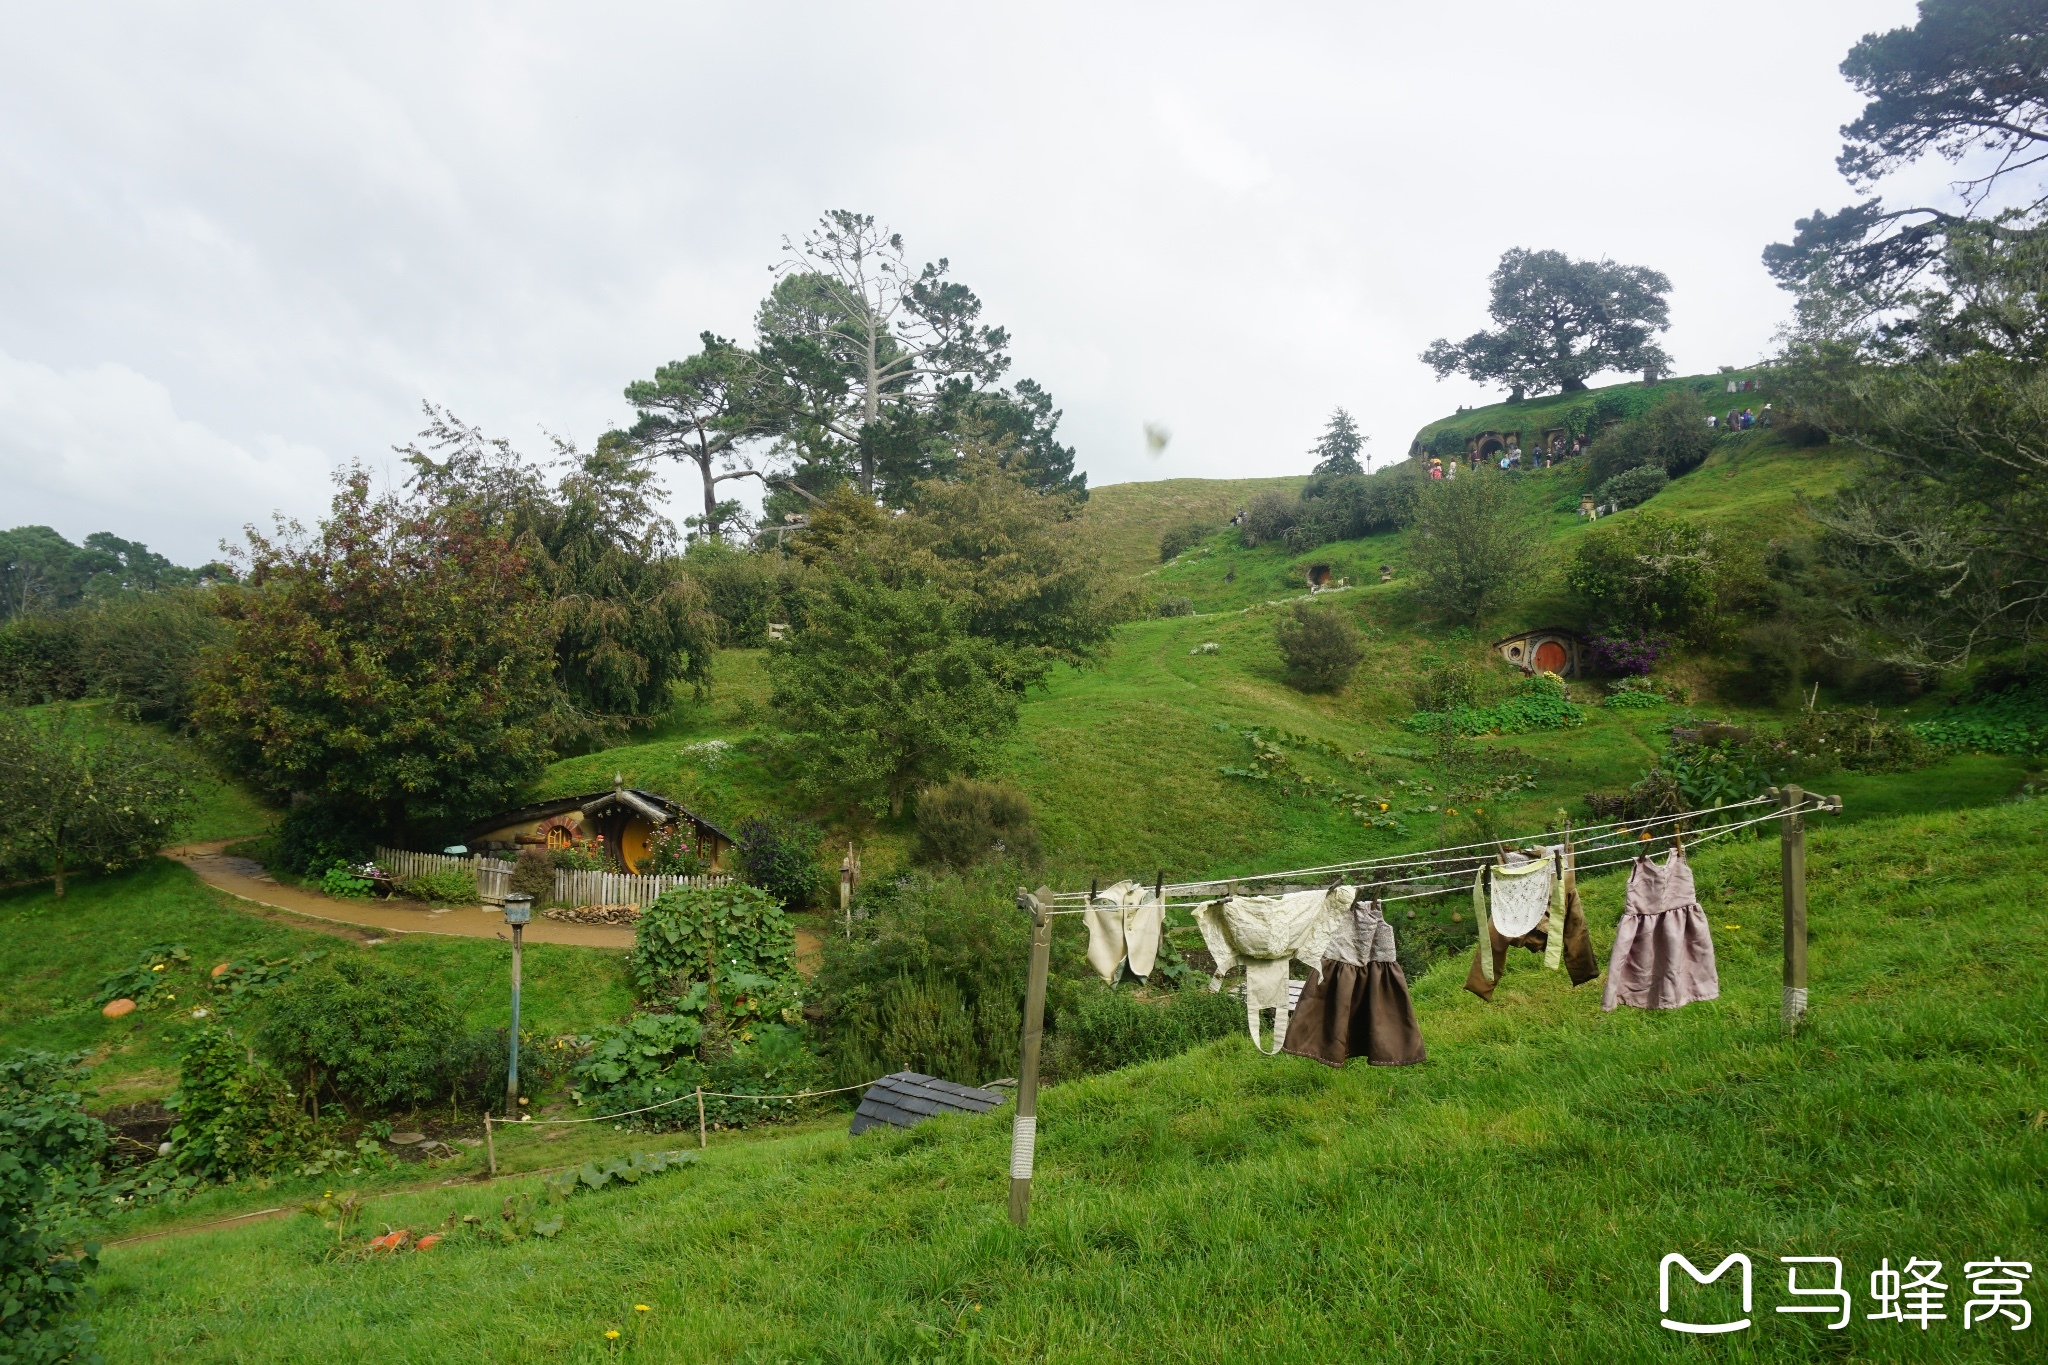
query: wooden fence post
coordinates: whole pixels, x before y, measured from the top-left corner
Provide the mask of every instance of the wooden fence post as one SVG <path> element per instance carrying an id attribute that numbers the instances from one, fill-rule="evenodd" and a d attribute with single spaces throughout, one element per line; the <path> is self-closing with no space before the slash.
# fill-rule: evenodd
<path id="1" fill-rule="evenodd" d="M 1019 891 L 1016 904 L 1032 915 L 1031 947 L 1022 1032 L 1019 1080 L 1011 1150 L 1009 1212 L 1011 1222 L 1022 1228 L 1027 1220 L 1035 1151 L 1036 1107 L 1044 1006 L 1049 966 L 1052 892 L 1043 885 L 1036 894 Z"/>
<path id="2" fill-rule="evenodd" d="M 699 1119 L 700 1139 L 700 1151 L 708 1147 L 704 1100 L 704 1094 L 701 1084 L 696 1087 L 696 1102 Z"/>
<path id="3" fill-rule="evenodd" d="M 498 1175 L 491 1115 L 487 1109 L 484 1114 L 484 1123 L 486 1135 L 486 1143 L 490 1174 L 494 1177 Z"/>
<path id="4" fill-rule="evenodd" d="M 1781 885 L 1783 900 L 1783 976 L 1782 1021 L 1787 1032 L 1795 1030 L 1807 1007 L 1807 909 L 1805 863 L 1805 836 L 1803 820 L 1804 791 L 1798 785 L 1787 785 L 1781 791 Z"/>

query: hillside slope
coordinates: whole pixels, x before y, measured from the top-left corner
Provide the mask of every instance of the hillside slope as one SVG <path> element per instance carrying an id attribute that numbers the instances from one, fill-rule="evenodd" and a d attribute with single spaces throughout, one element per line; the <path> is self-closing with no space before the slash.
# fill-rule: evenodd
<path id="1" fill-rule="evenodd" d="M 1095 538 L 1112 570 L 1130 576 L 1157 566 L 1160 537 L 1169 529 L 1199 519 L 1221 525 L 1256 494 L 1269 491 L 1294 492 L 1306 481 L 1306 475 L 1223 480 L 1184 478 L 1106 485 L 1092 489 L 1082 517 L 1091 537 Z"/>
<path id="2" fill-rule="evenodd" d="M 313 1219 L 258 1224 L 109 1251 L 97 1324 L 111 1360 L 499 1359 L 546 1354 L 736 1361 L 1417 1359 L 1698 1360 L 1702 1343 L 1658 1328 L 1658 1262 L 1675 1250 L 1704 1268 L 1739 1250 L 1755 1261 L 1755 1325 L 1724 1347 L 1749 1360 L 2034 1358 L 2034 1333 L 1962 1328 L 1962 1262 L 2001 1256 L 2040 1264 L 2048 1212 L 2048 1090 L 2037 1043 L 2048 1016 L 2048 944 L 2038 930 L 2045 804 L 1851 825 L 1812 822 L 1812 1015 L 1796 1039 L 1780 1032 L 1776 840 L 1700 850 L 1695 859 L 1720 958 L 1722 999 L 1670 1013 L 1599 1012 L 1599 984 L 1576 989 L 1517 953 L 1491 1006 L 1435 971 L 1415 991 L 1429 1061 L 1398 1071 L 1261 1057 L 1239 1036 L 1178 1058 L 1053 1088 L 1043 1095 L 1032 1223 L 1018 1232 L 1004 1218 L 1009 1123 L 1003 1114 L 851 1139 L 837 1132 L 713 1149 L 700 1168 L 575 1200 L 558 1239 L 500 1248 L 455 1243 L 400 1260 L 335 1261 Z M 1924 1333 L 1866 1317 L 1869 1272 L 1915 1256 L 1951 1267 L 1950 1316 Z M 1857 1307 L 1845 1330 L 1777 1312 L 1787 1255 L 1839 1256 Z M 376 1221 L 419 1230 L 463 1211 L 494 1218 L 505 1189 L 428 1191 L 379 1205 Z M 1604 964 L 1622 884 L 1611 876 L 1589 884 L 1589 914 Z M 1733 1298 L 1680 1282 L 1673 1315 L 1732 1318 Z"/>
<path id="3" fill-rule="evenodd" d="M 1515 492 L 1546 552 L 1522 599 L 1478 630 L 1445 627 L 1422 617 L 1407 578 L 1406 532 L 1291 552 L 1281 545 L 1247 549 L 1227 530 L 1140 577 L 1157 598 L 1187 596 L 1198 614 L 1128 623 L 1098 667 L 1062 671 L 1023 704 L 1020 729 L 995 773 L 1022 786 L 1037 807 L 1054 874 L 1075 883 L 1133 875 L 1224 875 L 1450 842 L 1469 825 L 1428 811 L 1405 819 L 1405 830 L 1368 829 L 1336 804 L 1219 772 L 1249 759 L 1248 726 L 1294 731 L 1360 756 L 1365 769 L 1296 749 L 1300 769 L 1389 802 L 1395 813 L 1431 803 L 1405 797 L 1399 782 L 1434 782 L 1429 741 L 1405 729 L 1415 679 L 1431 660 L 1469 659 L 1492 671 L 1501 689 L 1515 676 L 1489 654 L 1487 641 L 1524 626 L 1581 623 L 1562 583 L 1562 559 L 1591 528 L 1576 515 L 1575 470 L 1560 469 L 1520 475 Z M 902 861 L 911 827 L 801 810 L 767 742 L 765 654 L 734 651 L 720 656 L 711 703 L 682 706 L 667 729 L 631 745 L 555 764 L 541 789 L 548 796 L 608 785 L 613 776 L 666 792 L 722 823 L 764 809 L 825 816 L 832 829 L 831 863 L 851 838 L 865 846 L 870 875 Z M 1853 466 L 1833 448 L 1791 449 L 1762 431 L 1723 441 L 1708 461 L 1646 505 L 1685 513 L 1731 541 L 1754 549 L 1799 526 L 1801 500 L 1836 488 Z M 1632 783 L 1660 752 L 1678 708 L 1617 712 L 1589 703 L 1580 726 L 1479 741 L 1536 781 L 1490 812 L 1503 827 L 1542 826 L 1561 807 L 1583 818 L 1582 793 Z M 1306 567 L 1324 562 L 1353 585 L 1319 600 L 1356 621 L 1366 638 L 1366 661 L 1348 688 L 1335 696 L 1307 695 L 1284 684 L 1273 622 L 1303 592 Z M 1829 783 L 1859 799 L 1852 809 L 1900 809 L 1905 792 L 1924 809 L 1995 802 L 2019 788 L 2028 770 L 2023 761 L 1966 754 L 1906 779 L 1838 776 Z M 1699 687 L 1703 698 L 1689 714 L 1760 720 L 1770 713 L 1712 700 L 1721 662 L 1681 658 L 1672 671 Z M 1123 485 L 1127 528 L 1158 524 L 1185 502 L 1139 506 L 1155 485 Z M 1397 567 L 1392 584 L 1377 581 L 1380 563 Z M 1576 695 L 1594 703 L 1599 689 L 1587 684 Z M 1126 562 L 1142 546 L 1126 537 Z"/>

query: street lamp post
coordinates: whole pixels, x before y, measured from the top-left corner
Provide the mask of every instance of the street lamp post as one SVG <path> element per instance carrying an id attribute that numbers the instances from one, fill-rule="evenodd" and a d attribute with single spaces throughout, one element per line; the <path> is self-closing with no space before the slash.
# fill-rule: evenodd
<path id="1" fill-rule="evenodd" d="M 518 1120 L 518 1069 L 520 1042 L 520 1001 L 523 928 L 531 919 L 532 896 L 523 894 L 512 894 L 506 898 L 503 909 L 504 921 L 512 929 L 511 1006 L 508 1075 L 505 1106 L 507 1120 Z"/>

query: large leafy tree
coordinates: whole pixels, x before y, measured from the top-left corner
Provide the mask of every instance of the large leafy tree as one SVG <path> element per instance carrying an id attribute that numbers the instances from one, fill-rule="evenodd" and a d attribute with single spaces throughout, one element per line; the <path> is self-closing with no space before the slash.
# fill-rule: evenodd
<path id="1" fill-rule="evenodd" d="M 810 564 L 842 576 L 870 575 L 891 586 L 929 585 L 957 607 L 965 630 L 1008 651 L 1000 669 L 1019 689 L 1037 682 L 1054 663 L 1083 664 L 1098 656 L 1130 609 L 1128 597 L 1113 586 L 1079 521 L 1077 497 L 1038 492 L 1016 471 L 1002 467 L 999 450 L 978 446 L 965 452 L 951 477 L 929 479 L 916 485 L 909 509 L 892 517 L 857 495 L 843 494 L 812 515 L 807 533 L 791 543 L 793 551 Z"/>
<path id="2" fill-rule="evenodd" d="M 1439 338 L 1420 357 L 1441 379 L 1459 371 L 1478 382 L 1506 385 L 1516 401 L 1531 392 L 1584 390 L 1589 377 L 1605 371 L 1669 372 L 1670 359 L 1652 337 L 1669 326 L 1667 296 L 1672 286 L 1667 276 L 1646 267 L 1573 259 L 1558 251 L 1515 248 L 1504 253 L 1491 277 L 1490 315 L 1498 326 L 1455 342 Z"/>
<path id="3" fill-rule="evenodd" d="M 361 816 L 389 835 L 411 827 L 450 828 L 510 803 L 549 760 L 556 719 L 555 653 L 558 625 L 531 561 L 473 499 L 437 501 L 416 488 L 407 494 L 373 492 L 370 475 L 359 467 L 342 474 L 330 515 L 311 531 L 287 522 L 271 535 L 249 531 L 247 584 L 222 590 L 222 612 L 234 627 L 234 641 L 212 659 L 196 705 L 196 722 L 237 768 L 274 793 L 304 793 Z"/>
<path id="4" fill-rule="evenodd" d="M 635 441 L 623 433 L 609 433 L 587 454 L 562 441 L 550 466 L 530 461 L 508 444 L 430 405 L 422 442 L 405 448 L 417 491 L 437 507 L 471 509 L 494 532 L 516 542 L 529 556 L 537 588 L 551 604 L 564 737 L 585 741 L 616 736 L 623 729 L 669 711 L 676 683 L 689 683 L 701 695 L 708 686 L 717 630 L 704 593 L 676 553 L 674 526 L 654 506 L 654 476 Z M 553 485 L 547 477 L 551 469 L 564 470 Z"/>
<path id="5" fill-rule="evenodd" d="M 800 785 L 820 798 L 842 800 L 896 816 L 914 789 L 981 766 L 1014 726 L 1017 704 L 1003 648 L 968 633 L 961 606 L 930 582 L 891 586 L 873 576 L 832 574 L 812 598 L 801 629 L 771 654 L 772 701 L 783 716 Z"/>
<path id="6" fill-rule="evenodd" d="M 0 800 L 10 814 L 0 829 L 0 864 L 31 872 L 52 872 L 56 897 L 65 896 L 67 876 L 80 870 L 115 871 L 147 858 L 172 841 L 193 808 L 192 774 L 160 745 L 121 733 L 92 733 L 75 710 L 65 708 L 39 721 L 22 711 L 0 711 Z"/>
<path id="7" fill-rule="evenodd" d="M 2038 228 L 2048 197 L 2040 167 L 2048 160 L 2048 11 L 2035 0 L 1921 0 L 1915 24 L 1865 36 L 1847 54 L 1840 71 L 1868 101 L 1857 119 L 1844 127 L 1838 167 L 1851 184 L 1871 197 L 1831 213 L 1820 210 L 1796 223 L 1793 241 L 1765 248 L 1765 265 L 1783 284 L 1803 291 L 1824 288 L 1860 301 L 1864 312 L 1878 312 L 1899 303 L 1898 295 L 1946 255 L 1950 238 L 1960 230 L 2001 236 Z M 1944 208 L 1927 205 L 1887 206 L 1875 192 L 1885 178 L 1931 154 L 1976 171 L 1959 184 L 1960 203 Z M 1996 189 L 2010 196 L 2002 213 L 1980 217 Z"/>
<path id="8" fill-rule="evenodd" d="M 652 378 L 628 384 L 624 395 L 638 415 L 629 435 L 635 446 L 649 457 L 674 459 L 694 466 L 701 482 L 703 509 L 698 526 L 715 538 L 736 514 L 738 504 L 717 498 L 718 486 L 732 480 L 767 477 L 747 456 L 747 444 L 773 432 L 789 417 L 780 406 L 789 386 L 776 383 L 760 357 L 707 331 L 696 354 L 657 368 Z"/>
<path id="9" fill-rule="evenodd" d="M 761 358 L 771 378 L 760 399 L 776 416 L 780 452 L 797 463 L 796 485 L 820 494 L 839 478 L 900 504 L 916 482 L 944 473 L 960 440 L 972 434 L 1004 444 L 1007 460 L 1039 486 L 1081 493 L 1086 479 L 1073 473 L 1073 451 L 1055 439 L 1060 414 L 1043 388 L 1028 379 L 1007 390 L 997 386 L 1010 366 L 1008 332 L 981 321 L 982 302 L 969 287 L 952 278 L 947 259 L 913 267 L 900 235 L 881 227 L 869 216 L 835 209 L 800 241 L 786 240 L 774 287 L 757 314 Z"/>
<path id="10" fill-rule="evenodd" d="M 1471 622 L 1499 607 L 1519 591 L 1535 563 L 1536 551 L 1531 529 L 1521 518 L 1506 477 L 1483 467 L 1462 478 L 1432 482 L 1420 490 L 1410 554 L 1418 574 L 1417 592 L 1422 601 L 1447 619 Z"/>
<path id="11" fill-rule="evenodd" d="M 143 545 L 102 531 L 90 534 L 78 546 L 46 526 L 22 526 L 0 533 L 0 619 L 23 613 L 60 610 L 93 598 L 213 581 L 228 573 L 225 565 L 211 564 L 195 570 L 181 567 Z"/>

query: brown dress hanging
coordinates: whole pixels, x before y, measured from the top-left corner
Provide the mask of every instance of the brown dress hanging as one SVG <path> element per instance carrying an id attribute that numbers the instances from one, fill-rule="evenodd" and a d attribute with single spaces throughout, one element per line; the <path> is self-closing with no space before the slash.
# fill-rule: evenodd
<path id="1" fill-rule="evenodd" d="M 1489 1003 L 1506 966 L 1507 949 L 1518 946 L 1543 955 L 1549 947 L 1549 931 L 1541 927 L 1520 935 L 1505 936 L 1493 925 L 1491 914 L 1484 916 L 1485 943 L 1475 943 L 1475 951 L 1464 988 Z M 1563 858 L 1563 924 L 1562 963 L 1574 987 L 1600 976 L 1583 910 L 1574 869 L 1567 853 Z M 1482 964 L 1480 953 L 1491 951 L 1493 971 L 1489 977 Z M 1521 853 L 1508 855 L 1518 862 L 1527 862 L 1533 855 Z M 1556 850 L 1547 850 L 1548 855 L 1555 857 Z"/>
<path id="2" fill-rule="evenodd" d="M 1425 1060 L 1426 1053 L 1403 972 L 1397 961 L 1394 934 L 1378 902 L 1360 899 L 1352 904 L 1347 925 L 1334 937 L 1320 966 L 1303 988 L 1288 1029 L 1285 1052 L 1337 1066 L 1359 1055 L 1375 1066 L 1409 1065 Z"/>

